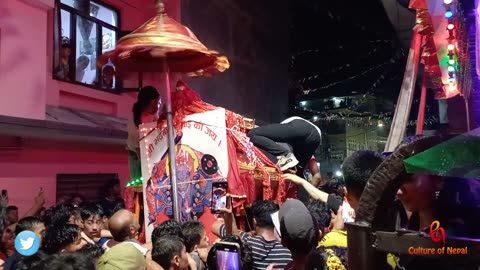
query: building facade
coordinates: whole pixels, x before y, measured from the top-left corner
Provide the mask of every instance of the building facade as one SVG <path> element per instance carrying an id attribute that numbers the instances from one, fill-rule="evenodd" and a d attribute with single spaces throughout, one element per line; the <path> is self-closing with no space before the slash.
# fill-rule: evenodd
<path id="1" fill-rule="evenodd" d="M 126 121 L 130 116 L 132 106 L 136 99 L 136 92 L 127 92 L 138 88 L 138 79 L 115 78 L 115 67 L 112 62 L 100 67 L 96 63 L 99 55 L 115 47 L 116 40 L 127 32 L 134 30 L 155 14 L 154 0 L 102 0 L 98 1 L 64 0 L 3 0 L 0 4 L 0 89 L 2 96 L 0 100 L 0 188 L 9 190 L 10 204 L 19 206 L 21 214 L 33 204 L 33 198 L 40 188 L 44 190 L 47 206 L 53 204 L 61 194 L 77 192 L 89 198 L 94 198 L 102 182 L 111 177 L 118 177 L 123 184 L 130 180 L 125 142 L 127 136 Z M 250 89 L 243 96 L 232 90 L 219 88 L 221 84 L 234 85 L 239 80 L 223 79 L 222 83 L 215 83 L 216 78 L 212 78 L 210 83 L 216 88 L 207 91 L 222 92 L 214 97 L 208 97 L 207 102 L 244 113 L 249 112 L 249 96 L 259 89 Z M 166 12 L 179 22 L 182 16 L 181 0 L 166 1 Z M 143 85 L 151 84 L 157 87 L 164 97 L 162 75 L 144 75 Z M 276 63 L 271 63 L 276 75 L 271 73 L 269 79 L 286 76 L 287 69 L 283 72 Z M 273 119 L 268 108 L 261 108 L 254 111 L 253 116 L 268 115 L 266 121 Z M 222 51 L 223 47 L 208 40 L 204 43 L 209 48 Z M 288 104 L 286 99 L 280 94 L 276 104 Z M 240 54 L 232 63 L 232 70 L 235 70 L 235 62 L 243 60 Z M 287 82 L 283 89 L 276 89 L 281 93 L 287 93 Z M 230 102 L 222 102 L 224 96 L 230 96 Z M 269 46 L 258 41 L 255 46 Z M 237 100 L 240 106 L 234 106 L 232 100 Z M 289 51 L 284 51 L 287 63 Z M 195 20 L 190 19 L 189 23 L 195 26 Z M 279 108 L 280 115 L 285 111 Z M 208 90 L 200 89 L 202 94 Z M 199 82 L 205 79 L 195 79 Z"/>

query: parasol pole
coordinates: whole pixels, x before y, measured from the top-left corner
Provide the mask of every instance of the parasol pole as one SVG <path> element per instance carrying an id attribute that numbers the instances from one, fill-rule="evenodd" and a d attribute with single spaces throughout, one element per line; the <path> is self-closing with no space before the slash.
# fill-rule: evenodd
<path id="1" fill-rule="evenodd" d="M 176 164 L 175 134 L 175 131 L 173 123 L 173 117 L 171 96 L 170 75 L 169 67 L 167 57 L 165 57 L 163 63 L 163 69 L 165 74 L 166 92 L 166 100 L 165 104 L 166 110 L 167 126 L 168 132 L 167 136 L 168 148 L 168 154 L 170 177 L 171 188 L 172 196 L 172 207 L 174 219 L 175 221 L 180 222 L 180 209 L 178 201 L 178 189 L 177 185 Z M 162 0 L 157 0 L 156 2 L 157 12 L 160 14 L 165 14 L 165 6 Z M 159 18 L 163 21 L 163 16 Z"/>
<path id="2" fill-rule="evenodd" d="M 173 117 L 171 95 L 170 77 L 168 64 L 166 59 L 164 62 L 165 73 L 166 93 L 166 112 L 168 133 L 167 135 L 168 145 L 168 149 L 169 165 L 170 175 L 172 194 L 172 205 L 174 217 L 174 221 L 180 222 L 180 210 L 178 202 L 177 180 L 176 169 L 176 160 L 175 137 L 175 130 L 173 124 Z"/>

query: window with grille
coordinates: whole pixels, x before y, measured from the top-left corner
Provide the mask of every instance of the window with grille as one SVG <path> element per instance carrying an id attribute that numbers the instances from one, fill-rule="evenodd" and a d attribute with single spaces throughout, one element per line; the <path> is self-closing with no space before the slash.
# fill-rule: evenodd
<path id="1" fill-rule="evenodd" d="M 120 32 L 119 21 L 119 11 L 98 1 L 82 0 L 57 0 L 55 12 L 54 47 L 54 57 L 53 78 L 59 80 L 65 81 L 111 92 L 116 92 L 121 86 L 121 82 L 115 79 L 115 66 L 110 60 L 102 66 L 97 66 L 97 60 L 100 55 L 114 49 Z"/>

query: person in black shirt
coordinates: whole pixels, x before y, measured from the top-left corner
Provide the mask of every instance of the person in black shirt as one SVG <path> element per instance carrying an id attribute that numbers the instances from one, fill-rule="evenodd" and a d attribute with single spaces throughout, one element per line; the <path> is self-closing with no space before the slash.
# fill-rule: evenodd
<path id="1" fill-rule="evenodd" d="M 105 185 L 102 193 L 102 197 L 99 202 L 99 204 L 102 208 L 105 215 L 110 217 L 114 213 L 116 209 L 121 209 L 125 208 L 125 201 L 121 198 L 120 193 L 121 189 L 120 186 L 120 182 L 118 178 L 114 178 L 108 181 L 107 181 Z"/>

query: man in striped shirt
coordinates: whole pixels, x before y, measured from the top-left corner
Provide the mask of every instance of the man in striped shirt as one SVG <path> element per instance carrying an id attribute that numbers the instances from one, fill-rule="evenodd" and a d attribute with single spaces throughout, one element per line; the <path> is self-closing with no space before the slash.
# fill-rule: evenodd
<path id="1" fill-rule="evenodd" d="M 224 217 L 225 223 L 223 224 L 219 222 L 214 223 L 212 227 L 212 232 L 221 237 L 225 237 L 227 234 L 227 230 L 231 230 L 233 234 L 239 235 L 243 242 L 252 249 L 253 265 L 253 270 L 264 270 L 271 264 L 275 264 L 275 269 L 284 269 L 292 260 L 290 251 L 282 245 L 275 233 L 275 227 L 271 217 L 271 215 L 279 210 L 278 205 L 271 201 L 257 201 L 252 204 L 252 211 L 255 227 L 255 236 L 239 230 L 236 226 L 231 209 L 224 209 Z"/>

